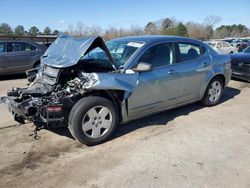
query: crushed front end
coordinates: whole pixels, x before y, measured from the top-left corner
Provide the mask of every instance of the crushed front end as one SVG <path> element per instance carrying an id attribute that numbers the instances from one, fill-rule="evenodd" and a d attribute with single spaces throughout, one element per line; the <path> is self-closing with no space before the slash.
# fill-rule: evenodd
<path id="1" fill-rule="evenodd" d="M 27 88 L 14 88 L 8 92 L 5 101 L 8 105 L 9 110 L 13 115 L 15 120 L 24 125 L 25 120 L 32 121 L 38 127 L 56 127 L 67 126 L 67 120 L 70 110 L 77 100 L 82 97 L 84 90 L 82 86 L 85 82 L 90 82 L 88 77 L 85 76 L 81 73 L 88 72 L 92 72 L 96 71 L 103 72 L 107 72 L 114 69 L 112 63 L 109 68 L 102 69 L 97 66 L 84 65 L 87 63 L 80 60 L 84 55 L 97 47 L 99 47 L 108 53 L 108 57 L 111 57 L 103 41 L 100 37 L 96 37 L 79 39 L 64 35 L 62 35 L 54 41 L 41 58 L 41 65 L 39 69 L 33 69 L 26 72 L 29 83 Z"/>
<path id="2" fill-rule="evenodd" d="M 28 79 L 34 79 L 28 86 L 27 88 L 14 88 L 10 91 L 8 91 L 6 103 L 8 104 L 8 108 L 14 117 L 15 121 L 24 124 L 25 120 L 32 121 L 38 127 L 58 127 L 67 126 L 66 122 L 68 116 L 69 110 L 74 103 L 75 98 L 81 94 L 77 91 L 72 91 L 71 86 L 66 83 L 62 85 L 56 82 L 58 72 L 57 74 L 50 74 L 44 70 L 39 72 L 37 72 L 36 76 L 32 78 L 34 70 L 31 72 L 27 72 Z"/>

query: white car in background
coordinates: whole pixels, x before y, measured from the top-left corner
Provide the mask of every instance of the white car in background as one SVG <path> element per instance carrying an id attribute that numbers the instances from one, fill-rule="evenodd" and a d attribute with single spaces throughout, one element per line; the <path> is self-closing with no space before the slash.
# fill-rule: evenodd
<path id="1" fill-rule="evenodd" d="M 208 41 L 204 42 L 207 43 L 209 45 L 215 50 L 219 53 L 225 54 L 229 54 L 233 53 L 238 52 L 238 49 L 235 47 L 230 45 L 228 42 L 224 41 Z"/>

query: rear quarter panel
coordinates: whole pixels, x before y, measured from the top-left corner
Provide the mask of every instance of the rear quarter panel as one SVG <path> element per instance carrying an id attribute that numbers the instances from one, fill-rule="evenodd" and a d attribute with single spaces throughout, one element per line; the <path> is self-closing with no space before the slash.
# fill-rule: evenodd
<path id="1" fill-rule="evenodd" d="M 207 75 L 204 81 L 202 87 L 200 91 L 200 98 L 202 98 L 203 97 L 207 87 L 209 83 L 215 76 L 219 75 L 223 75 L 225 78 L 225 83 L 224 87 L 226 87 L 231 78 L 232 73 L 231 64 L 231 59 L 229 55 L 225 55 L 219 54 L 215 52 L 213 52 L 210 54 L 212 61 L 212 66 L 211 70 Z"/>

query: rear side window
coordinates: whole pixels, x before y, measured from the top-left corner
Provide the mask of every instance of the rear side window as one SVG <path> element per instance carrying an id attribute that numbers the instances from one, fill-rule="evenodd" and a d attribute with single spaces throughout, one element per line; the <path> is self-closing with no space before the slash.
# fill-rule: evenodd
<path id="1" fill-rule="evenodd" d="M 29 44 L 28 43 L 16 42 L 11 42 L 10 45 L 10 50 L 11 52 L 26 51 L 30 49 Z"/>
<path id="2" fill-rule="evenodd" d="M 206 49 L 205 48 L 200 46 L 200 45 L 189 43 L 177 43 L 177 53 L 178 51 L 177 56 L 178 62 L 182 62 L 196 59 L 203 55 L 204 54 Z"/>
<path id="3" fill-rule="evenodd" d="M 4 42 L 0 42 L 0 53 L 6 52 L 6 43 Z"/>
<path id="4" fill-rule="evenodd" d="M 8 52 L 9 51 L 12 52 L 27 51 L 33 50 L 37 50 L 38 49 L 34 46 L 29 44 L 30 43 L 20 42 L 11 42 L 9 48 Z"/>
<path id="5" fill-rule="evenodd" d="M 151 64 L 154 67 L 159 67 L 173 64 L 174 62 L 174 52 L 173 47 L 171 43 L 165 43 L 167 44 L 162 44 L 156 45 L 152 47 L 143 54 L 141 58 L 140 58 L 138 63 L 143 62 Z"/>

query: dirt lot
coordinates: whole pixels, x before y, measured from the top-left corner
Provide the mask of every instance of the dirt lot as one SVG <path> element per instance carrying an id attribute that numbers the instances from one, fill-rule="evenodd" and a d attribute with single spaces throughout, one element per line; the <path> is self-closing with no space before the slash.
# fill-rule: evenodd
<path id="1" fill-rule="evenodd" d="M 112 140 L 99 146 L 87 147 L 72 139 L 67 129 L 50 131 L 45 130 L 39 131 L 40 139 L 36 140 L 29 136 L 29 132 L 22 127 L 18 127 L 3 105 L 0 105 L 0 187 L 7 187 L 135 187 L 250 187 L 250 84 L 232 80 L 225 92 L 224 98 L 220 105 L 210 108 L 206 108 L 197 103 L 132 122 L 126 125 L 120 125 Z M 26 81 L 21 78 L 0 78 L 0 96 L 4 94 L 9 87 L 16 86 L 24 86 Z M 26 128 L 32 131 L 32 124 L 27 124 Z"/>

